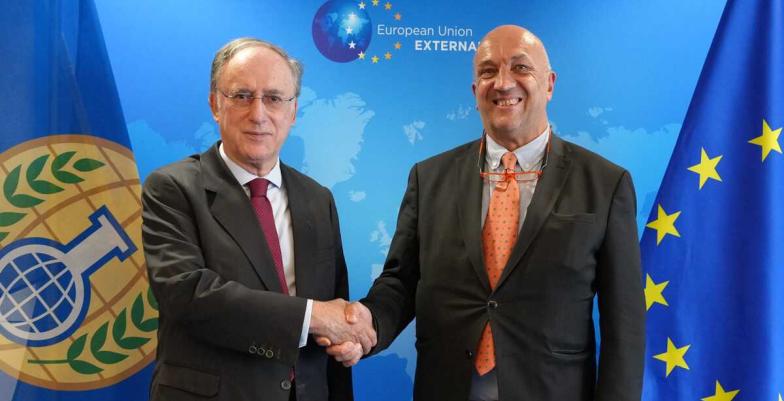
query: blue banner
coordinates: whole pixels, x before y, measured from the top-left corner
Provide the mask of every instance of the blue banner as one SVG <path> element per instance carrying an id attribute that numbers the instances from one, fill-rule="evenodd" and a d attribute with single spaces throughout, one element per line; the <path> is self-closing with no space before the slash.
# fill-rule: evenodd
<path id="1" fill-rule="evenodd" d="M 784 123 L 784 0 L 729 0 L 724 11 L 642 239 L 648 329 L 644 400 L 695 400 L 716 401 L 743 400 L 781 400 L 784 389 L 784 305 L 781 301 L 784 290 L 784 207 L 784 165 L 780 137 Z"/>
<path id="2" fill-rule="evenodd" d="M 0 76 L 0 108 L 5 112 L 0 122 L 0 330 L 0 400 L 145 400 L 156 343 L 157 305 L 149 290 L 140 237 L 141 216 L 140 181 L 93 0 L 20 2 L 5 4 L 0 15 L 0 52 L 3 56 L 3 72 Z"/>

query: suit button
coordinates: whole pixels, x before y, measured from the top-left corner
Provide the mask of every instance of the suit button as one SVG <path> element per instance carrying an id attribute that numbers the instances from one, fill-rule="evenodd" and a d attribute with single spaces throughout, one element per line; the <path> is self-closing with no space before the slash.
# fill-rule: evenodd
<path id="1" fill-rule="evenodd" d="M 466 350 L 465 353 L 467 359 L 472 359 L 473 357 L 473 352 L 469 350 Z"/>
<path id="2" fill-rule="evenodd" d="M 250 354 L 255 354 L 257 351 L 257 347 L 253 345 L 251 345 L 248 350 Z"/>
<path id="3" fill-rule="evenodd" d="M 280 387 L 284 390 L 290 390 L 292 385 L 290 381 L 288 380 L 282 380 L 280 384 Z"/>
<path id="4" fill-rule="evenodd" d="M 498 307 L 498 303 L 496 301 L 492 300 L 489 300 L 487 304 L 488 308 L 493 309 L 497 308 Z"/>
<path id="5" fill-rule="evenodd" d="M 274 352 L 270 349 L 268 349 L 265 354 L 265 356 L 269 359 L 273 358 L 274 354 Z"/>

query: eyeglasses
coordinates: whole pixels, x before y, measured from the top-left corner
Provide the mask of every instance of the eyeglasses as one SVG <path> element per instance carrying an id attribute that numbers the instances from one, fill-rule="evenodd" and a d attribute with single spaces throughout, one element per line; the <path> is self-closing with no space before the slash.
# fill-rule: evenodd
<path id="1" fill-rule="evenodd" d="M 548 132 L 547 146 L 542 161 L 541 167 L 536 170 L 510 171 L 498 172 L 486 172 L 482 170 L 485 163 L 483 163 L 484 150 L 486 141 L 486 134 L 484 131 L 481 136 L 477 165 L 480 177 L 490 183 L 497 184 L 505 182 L 514 179 L 518 182 L 527 182 L 537 180 L 542 176 L 544 168 L 546 167 L 549 160 L 549 156 L 551 145 L 550 136 L 552 131 Z"/>
<path id="2" fill-rule="evenodd" d="M 250 107 L 255 99 L 260 99 L 263 105 L 267 108 L 273 111 L 277 111 L 283 109 L 285 105 L 287 105 L 297 97 L 285 98 L 279 95 L 263 94 L 265 95 L 255 96 L 252 93 L 243 91 L 226 94 L 223 90 L 217 89 L 223 96 L 227 98 L 231 106 L 238 108 L 246 108 Z"/>

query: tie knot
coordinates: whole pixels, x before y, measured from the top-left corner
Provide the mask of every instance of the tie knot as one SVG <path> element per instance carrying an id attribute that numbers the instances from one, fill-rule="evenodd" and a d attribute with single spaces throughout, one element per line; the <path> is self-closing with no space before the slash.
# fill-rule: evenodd
<path id="1" fill-rule="evenodd" d="M 517 163 L 517 160 L 516 155 L 512 152 L 507 152 L 501 157 L 502 163 L 503 165 L 506 170 L 510 170 L 514 171 Z"/>
<path id="2" fill-rule="evenodd" d="M 266 196 L 269 182 L 267 179 L 261 178 L 256 178 L 249 182 L 248 184 L 251 194 L 251 198 L 264 197 Z"/>

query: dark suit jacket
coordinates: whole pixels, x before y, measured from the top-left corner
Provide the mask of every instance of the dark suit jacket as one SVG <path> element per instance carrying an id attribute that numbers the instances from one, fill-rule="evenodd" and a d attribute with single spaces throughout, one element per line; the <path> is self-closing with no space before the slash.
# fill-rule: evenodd
<path id="1" fill-rule="evenodd" d="M 207 151 L 155 171 L 146 180 L 143 191 L 143 242 L 151 287 L 160 305 L 157 358 L 151 389 L 151 400 L 288 401 L 291 367 L 295 366 L 297 399 L 301 401 L 352 400 L 351 371 L 337 364 L 310 337 L 307 347 L 298 348 L 307 298 L 322 300 L 348 297 L 347 275 L 335 206 L 331 193 L 311 179 L 281 163 L 282 177 L 288 196 L 293 232 L 297 297 L 282 295 L 270 253 L 248 197 L 221 158 L 217 144 Z"/>
<path id="2" fill-rule="evenodd" d="M 535 191 L 515 247 L 495 290 L 491 292 L 484 266 L 481 233 L 481 202 L 482 184 L 477 165 L 479 142 L 472 142 L 414 165 L 398 217 L 397 227 L 383 271 L 363 301 L 371 310 L 378 330 L 379 343 L 375 352 L 388 346 L 416 314 L 416 348 L 418 353 L 414 400 L 467 400 L 469 392 L 475 351 L 484 325 L 489 321 L 494 335 L 499 393 L 501 401 L 636 401 L 640 399 L 644 348 L 644 307 L 635 216 L 635 196 L 629 173 L 593 153 L 553 136 L 547 165 Z M 602 343 L 597 376 L 592 301 L 598 292 Z"/>

